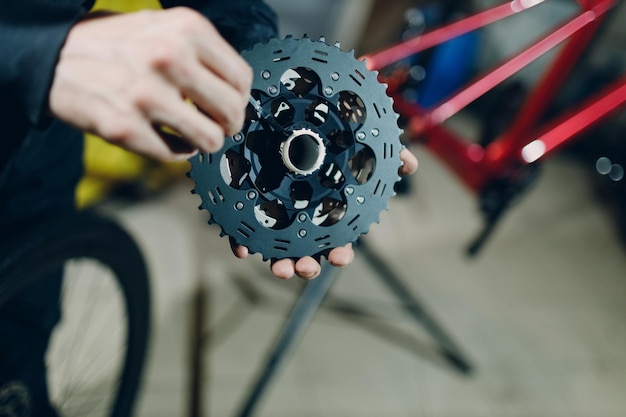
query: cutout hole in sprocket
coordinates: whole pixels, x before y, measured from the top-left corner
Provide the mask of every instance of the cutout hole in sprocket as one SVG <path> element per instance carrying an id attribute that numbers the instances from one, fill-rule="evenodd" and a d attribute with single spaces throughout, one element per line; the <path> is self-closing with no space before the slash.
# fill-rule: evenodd
<path id="1" fill-rule="evenodd" d="M 255 206 L 254 209 L 255 218 L 261 226 L 271 229 L 280 230 L 289 226 L 290 222 L 287 211 L 283 203 L 279 200 L 274 200 L 270 201 L 265 201 L 260 204 Z"/>
<path id="2" fill-rule="evenodd" d="M 295 181 L 291 184 L 290 191 L 290 195 L 294 209 L 304 209 L 308 207 L 311 201 L 313 194 L 313 190 L 311 186 L 308 182 L 304 181 Z"/>
<path id="3" fill-rule="evenodd" d="M 307 107 L 305 111 L 305 121 L 310 123 L 315 126 L 321 126 L 327 122 L 329 118 L 331 105 L 325 100 L 318 98 L 310 103 Z"/>
<path id="4" fill-rule="evenodd" d="M 324 197 L 316 208 L 312 221 L 315 225 L 323 227 L 329 227 L 339 222 L 344 217 L 347 210 L 347 204 L 345 200 L 341 201 L 330 197 Z"/>
<path id="5" fill-rule="evenodd" d="M 285 126 L 294 122 L 295 110 L 293 106 L 284 98 L 282 98 L 272 101 L 270 109 L 273 117 L 280 125 Z"/>
<path id="6" fill-rule="evenodd" d="M 344 185 L 345 181 L 345 176 L 340 168 L 337 164 L 333 163 L 329 163 L 322 166 L 318 174 L 318 179 L 321 185 L 324 187 L 338 190 Z"/>
<path id="7" fill-rule="evenodd" d="M 315 89 L 319 90 L 319 86 L 321 83 L 319 77 L 316 72 L 309 68 L 303 67 L 299 67 L 295 68 L 289 69 L 283 73 L 280 79 L 281 84 L 288 90 L 300 98 L 303 97 Z"/>
<path id="8" fill-rule="evenodd" d="M 366 183 L 374 173 L 376 165 L 376 158 L 374 153 L 371 148 L 365 146 L 348 161 L 348 165 L 355 180 L 361 185 Z"/>
<path id="9" fill-rule="evenodd" d="M 225 183 L 235 189 L 240 189 L 245 181 L 249 176 L 251 165 L 249 161 L 241 154 L 232 149 L 228 149 L 222 156 L 220 163 L 220 172 Z"/>
<path id="10" fill-rule="evenodd" d="M 339 117 L 343 121 L 352 124 L 362 125 L 366 120 L 367 116 L 366 107 L 361 97 L 352 91 L 346 90 L 340 92 L 337 105 Z"/>

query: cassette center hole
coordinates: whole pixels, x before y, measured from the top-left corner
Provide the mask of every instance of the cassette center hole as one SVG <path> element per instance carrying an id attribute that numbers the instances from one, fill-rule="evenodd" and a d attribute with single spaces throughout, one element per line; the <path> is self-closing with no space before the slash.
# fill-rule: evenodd
<path id="1" fill-rule="evenodd" d="M 282 152 L 282 158 L 285 165 L 290 171 L 299 174 L 306 175 L 310 174 L 319 168 L 323 162 L 325 155 L 325 148 L 322 140 L 318 135 L 311 131 L 296 131 L 283 143 Z"/>

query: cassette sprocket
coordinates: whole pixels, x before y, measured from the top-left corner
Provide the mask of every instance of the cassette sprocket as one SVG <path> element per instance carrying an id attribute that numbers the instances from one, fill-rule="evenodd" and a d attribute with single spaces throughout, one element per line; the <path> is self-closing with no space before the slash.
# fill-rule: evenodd
<path id="1" fill-rule="evenodd" d="M 378 82 L 376 73 L 368 70 L 363 62 L 356 59 L 353 52 L 344 52 L 336 45 L 329 45 L 323 40 L 286 38 L 259 44 L 242 54 L 254 70 L 251 98 L 242 130 L 231 137 L 227 137 L 221 150 L 212 154 L 200 153 L 192 158 L 190 176 L 195 182 L 194 192 L 201 196 L 201 207 L 212 214 L 209 222 L 221 225 L 222 235 L 229 235 L 239 244 L 247 247 L 251 253 L 260 253 L 265 260 L 272 258 L 297 258 L 327 253 L 330 249 L 355 241 L 360 235 L 368 232 L 372 223 L 379 222 L 380 211 L 386 210 L 389 197 L 393 195 L 401 161 L 399 155 L 402 148 L 396 114 L 393 109 L 392 101 L 386 94 L 386 86 Z"/>

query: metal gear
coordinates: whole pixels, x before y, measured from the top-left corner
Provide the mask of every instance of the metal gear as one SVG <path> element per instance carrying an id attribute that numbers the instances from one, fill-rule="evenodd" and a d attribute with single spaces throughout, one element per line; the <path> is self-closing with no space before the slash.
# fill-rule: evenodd
<path id="1" fill-rule="evenodd" d="M 388 198 L 394 194 L 394 185 L 399 179 L 398 172 L 401 162 L 399 155 L 402 148 L 396 114 L 391 100 L 386 94 L 386 86 L 378 82 L 376 73 L 368 70 L 364 62 L 356 60 L 353 51 L 343 52 L 337 44 L 330 46 L 323 40 L 287 38 L 257 45 L 241 54 L 255 70 L 251 97 L 242 131 L 226 139 L 222 149 L 214 154 L 200 153 L 192 158 L 190 176 L 195 182 L 194 192 L 201 196 L 201 207 L 211 213 L 210 223 L 217 223 L 222 229 L 221 236 L 230 235 L 237 244 L 246 246 L 251 253 L 260 253 L 264 260 L 272 258 L 297 258 L 327 253 L 331 249 L 355 241 L 360 235 L 368 232 L 371 224 L 379 221 L 380 212 L 387 209 Z"/>

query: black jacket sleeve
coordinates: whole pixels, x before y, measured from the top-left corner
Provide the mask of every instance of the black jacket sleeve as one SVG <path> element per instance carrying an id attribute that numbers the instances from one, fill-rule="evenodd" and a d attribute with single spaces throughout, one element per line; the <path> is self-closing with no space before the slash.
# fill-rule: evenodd
<path id="1" fill-rule="evenodd" d="M 214 24 L 224 38 L 239 51 L 249 49 L 257 43 L 266 42 L 277 35 L 277 17 L 273 10 L 262 0 L 161 0 L 161 4 L 166 8 L 178 6 L 187 6 L 200 12 Z"/>
<path id="2" fill-rule="evenodd" d="M 94 0 L 0 0 L 0 125 L 2 129 L 0 136 L 0 171 L 22 141 L 30 126 L 39 126 L 47 124 L 51 119 L 47 114 L 49 92 L 60 50 L 71 27 L 91 6 Z"/>
<path id="3" fill-rule="evenodd" d="M 8 100 L 7 105 L 15 106 L 27 119 L 30 124 L 40 124 L 45 118 L 49 90 L 60 50 L 71 27 L 86 11 L 89 5 L 83 5 L 83 1 L 27 0 L 1 0 L 0 5 L 0 90 L 4 96 L 1 100 Z"/>

